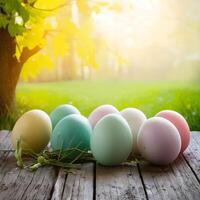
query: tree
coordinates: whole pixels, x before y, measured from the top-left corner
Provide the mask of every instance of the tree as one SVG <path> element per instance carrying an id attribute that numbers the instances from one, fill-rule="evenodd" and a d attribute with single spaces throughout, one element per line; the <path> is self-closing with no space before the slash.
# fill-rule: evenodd
<path id="1" fill-rule="evenodd" d="M 34 74 L 38 69 L 36 58 L 41 62 L 43 60 L 51 59 L 52 56 L 65 56 L 69 48 L 68 44 L 71 39 L 76 39 L 76 44 L 75 46 L 77 53 L 83 62 L 90 66 L 96 66 L 95 62 L 94 45 L 90 36 L 90 32 L 80 28 L 67 18 L 58 20 L 59 19 L 58 10 L 63 8 L 65 6 L 70 6 L 72 1 L 73 0 L 59 0 L 55 1 L 47 0 L 0 0 L 0 73 L 0 118 L 6 116 L 9 112 L 15 108 L 15 92 L 16 86 L 23 68 L 24 68 L 22 75 L 27 76 L 26 72 Z M 110 4 L 100 3 L 98 1 L 94 1 L 86 12 L 91 12 L 95 10 L 100 10 L 98 6 L 110 6 Z M 41 55 L 36 57 L 38 51 L 42 52 L 46 41 L 52 45 L 47 55 L 39 54 Z M 79 1 L 79 5 L 84 12 L 85 6 L 89 1 Z M 25 69 L 28 62 L 29 69 Z M 41 56 L 45 56 L 42 60 Z"/>
<path id="2" fill-rule="evenodd" d="M 0 67 L 1 71 L 0 76 L 0 117 L 5 116 L 10 110 L 14 108 L 15 104 L 15 91 L 16 87 L 22 67 L 29 57 L 36 53 L 40 50 L 40 46 L 36 46 L 30 50 L 28 47 L 23 47 L 22 51 L 18 59 L 15 55 L 17 46 L 16 36 L 22 34 L 26 30 L 25 25 L 29 20 L 31 16 L 25 6 L 31 7 L 35 4 L 31 3 L 25 2 L 18 0 L 0 0 Z"/>
<path id="3" fill-rule="evenodd" d="M 4 115 L 11 109 L 15 106 L 15 93 L 16 85 L 18 81 L 21 70 L 23 65 L 30 56 L 39 51 L 40 48 L 37 46 L 34 48 L 30 50 L 28 48 L 24 48 L 22 54 L 21 52 L 20 61 L 15 57 L 13 56 L 15 53 L 16 46 L 16 42 L 14 38 L 9 33 L 9 32 L 4 29 L 0 28 L 0 36 L 1 40 L 0 47 L 0 64 L 1 68 L 0 79 L 0 116 Z"/>

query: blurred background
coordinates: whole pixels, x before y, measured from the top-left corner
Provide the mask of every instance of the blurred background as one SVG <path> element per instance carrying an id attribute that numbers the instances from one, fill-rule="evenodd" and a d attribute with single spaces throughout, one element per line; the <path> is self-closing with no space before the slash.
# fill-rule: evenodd
<path id="1" fill-rule="evenodd" d="M 103 104 L 112 104 L 120 110 L 126 107 L 135 107 L 141 109 L 149 118 L 162 109 L 172 109 L 181 113 L 188 121 L 192 130 L 200 130 L 200 89 L 199 85 L 200 77 L 200 0 L 194 0 L 80 0 L 38 1 L 34 4 L 38 19 L 31 31 L 17 38 L 19 45 L 25 45 L 31 48 L 39 43 L 41 50 L 29 58 L 23 67 L 17 89 L 17 113 L 14 117 L 14 121 L 22 113 L 29 109 L 36 108 L 42 109 L 49 113 L 60 104 L 69 103 L 74 105 L 86 116 L 97 106 Z M 16 48 L 16 56 L 21 53 Z"/>
<path id="2" fill-rule="evenodd" d="M 169 80 L 198 81 L 200 77 L 200 2 L 197 0 L 148 0 L 129 0 L 97 1 L 95 0 L 82 2 L 74 0 L 62 8 L 54 15 L 47 18 L 50 24 L 59 33 L 48 36 L 49 41 L 41 52 L 34 56 L 25 65 L 22 76 L 23 80 L 34 82 L 41 81 L 82 80 L 111 79 L 150 80 Z M 76 36 L 67 32 L 71 30 L 73 32 L 74 27 L 70 27 L 67 21 L 80 29 L 80 35 Z M 30 72 L 30 65 L 38 65 L 38 71 Z M 51 57 L 42 59 L 38 54 L 45 55 L 53 54 Z M 39 56 L 39 62 L 36 61 Z"/>

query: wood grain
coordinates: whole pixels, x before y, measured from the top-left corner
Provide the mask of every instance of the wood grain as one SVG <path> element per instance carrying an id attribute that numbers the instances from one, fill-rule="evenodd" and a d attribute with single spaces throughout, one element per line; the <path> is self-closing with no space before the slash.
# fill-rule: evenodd
<path id="1" fill-rule="evenodd" d="M 142 177 L 148 197 L 148 199 L 161 199 L 174 200 L 174 199 L 178 200 L 178 199 L 182 200 L 186 199 L 188 200 L 192 199 L 195 200 L 199 200 L 200 198 L 200 185 L 197 180 L 195 176 L 186 162 L 182 156 L 180 156 L 172 165 L 161 167 L 150 165 L 140 165 L 140 169 Z"/>
<path id="2" fill-rule="evenodd" d="M 94 176 L 93 178 L 94 164 L 92 163 L 88 163 L 82 165 L 81 169 L 76 171 L 74 175 L 71 173 L 67 175 L 63 170 L 64 169 L 60 169 L 58 177 L 55 185 L 54 190 L 52 197 L 52 200 L 85 200 L 93 200 Z"/>
<path id="3" fill-rule="evenodd" d="M 47 167 L 41 168 L 35 172 L 31 172 L 26 169 L 19 169 L 16 164 L 13 152 L 0 151 L 0 200 L 9 200 L 40 199 L 49 200 L 90 200 L 95 199 L 99 200 L 116 199 L 123 200 L 142 199 L 171 200 L 178 199 L 183 200 L 185 199 L 200 200 L 200 132 L 191 134 L 191 142 L 187 150 L 171 165 L 163 167 L 160 167 L 149 164 L 141 164 L 137 166 L 128 166 L 106 167 L 98 165 L 96 166 L 92 163 L 83 164 L 81 169 L 76 172 L 76 174 L 66 174 L 62 169 L 58 169 L 51 167 Z M 11 149 L 10 136 L 9 131 L 0 131 L 0 149 Z"/>
<path id="4" fill-rule="evenodd" d="M 17 167 L 13 152 L 7 153 L 4 152 L 2 156 L 1 155 L 0 166 L 0 200 L 11 200 L 20 199 L 18 200 L 27 199 L 49 199 L 51 195 L 51 191 L 54 185 L 56 178 L 56 172 L 54 168 L 50 167 L 41 168 L 35 172 L 31 172 L 26 169 L 21 170 Z M 0 149 L 6 149 L 4 148 L 11 149 L 10 141 L 10 137 L 8 133 L 1 133 L 0 140 Z"/>
<path id="5" fill-rule="evenodd" d="M 200 132 L 191 132 L 192 135 L 189 147 L 186 150 L 183 155 L 191 169 L 195 175 L 197 179 L 199 182 L 200 184 Z"/>
<path id="6" fill-rule="evenodd" d="M 146 199 L 145 192 L 138 171 L 137 167 L 131 166 L 127 166 L 107 167 L 97 165 L 96 170 L 96 199 L 99 200 L 103 199 L 106 200 L 113 200 L 117 199 L 121 200 L 132 199 Z"/>
<path id="7" fill-rule="evenodd" d="M 76 174 L 68 174 L 64 187 L 62 199 L 65 200 L 93 200 L 93 196 L 94 180 L 93 172 L 94 170 L 94 164 L 92 163 L 87 163 L 82 165 L 81 170 L 76 171 Z"/>
<path id="8" fill-rule="evenodd" d="M 66 178 L 67 176 L 63 169 L 60 169 L 58 175 L 54 188 L 51 200 L 61 200 L 63 195 L 63 192 L 65 185 Z"/>

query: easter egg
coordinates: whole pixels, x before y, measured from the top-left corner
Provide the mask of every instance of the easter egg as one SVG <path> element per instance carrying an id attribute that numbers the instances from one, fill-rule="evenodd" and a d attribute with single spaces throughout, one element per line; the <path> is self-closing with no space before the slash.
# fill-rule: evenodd
<path id="1" fill-rule="evenodd" d="M 89 121 L 92 127 L 93 128 L 94 128 L 97 122 L 103 117 L 108 114 L 115 113 L 119 113 L 119 112 L 114 106 L 110 105 L 102 105 L 98 107 L 92 111 L 88 118 Z"/>
<path id="2" fill-rule="evenodd" d="M 52 129 L 51 121 L 49 117 L 44 111 L 40 110 L 31 110 L 22 115 L 17 121 L 14 126 L 13 131 L 12 129 L 11 140 L 14 148 L 18 147 L 17 146 L 17 142 L 21 137 L 21 148 L 24 150 L 30 149 L 37 153 L 42 151 L 47 145 L 50 139 L 50 136 Z"/>
<path id="3" fill-rule="evenodd" d="M 52 124 L 53 130 L 54 128 L 59 121 L 63 118 L 71 114 L 80 114 L 79 110 L 75 107 L 71 105 L 67 104 L 63 104 L 65 105 L 61 105 L 56 108 L 51 112 L 50 116 Z"/>
<path id="4" fill-rule="evenodd" d="M 154 117 L 145 121 L 141 127 L 137 138 L 138 148 L 141 155 L 147 160 L 154 164 L 160 165 L 164 165 L 172 163 L 178 156 L 180 152 L 181 146 L 181 140 L 180 135 L 176 127 L 169 121 L 163 118 L 159 117 Z"/>
<path id="5" fill-rule="evenodd" d="M 181 139 L 181 153 L 185 151 L 185 150 L 188 146 L 190 141 L 190 131 L 189 126 L 187 122 L 183 116 L 177 112 L 170 110 L 166 110 L 162 111 L 155 115 L 158 117 L 162 117 L 168 120 L 175 125 L 179 132 Z"/>
<path id="6" fill-rule="evenodd" d="M 92 132 L 92 130 L 87 118 L 81 115 L 76 114 L 72 114 L 60 120 L 54 129 L 53 132 L 51 136 L 51 146 L 53 150 L 64 150 L 70 148 L 77 148 L 83 150 L 89 150 L 90 148 L 90 136 Z"/>
<path id="7" fill-rule="evenodd" d="M 117 165 L 125 161 L 128 157 L 132 149 L 132 134 L 128 124 L 124 118 L 121 115 L 117 114 L 111 114 L 104 116 L 96 125 L 91 136 L 91 150 L 93 155 L 97 161 L 99 163 L 103 165 Z"/>
<path id="8" fill-rule="evenodd" d="M 147 118 L 146 117 L 143 112 L 135 108 L 127 108 L 121 111 L 121 115 L 125 118 L 129 125 L 133 136 L 133 140 L 132 155 L 138 154 L 139 152 L 137 146 L 137 138 L 139 130 L 141 126 Z"/>

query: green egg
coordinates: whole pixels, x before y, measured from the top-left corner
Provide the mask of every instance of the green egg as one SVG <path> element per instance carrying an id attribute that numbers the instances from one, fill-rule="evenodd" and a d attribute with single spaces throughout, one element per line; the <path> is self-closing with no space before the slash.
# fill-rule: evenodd
<path id="1" fill-rule="evenodd" d="M 129 126 L 125 119 L 121 116 L 117 114 L 109 114 L 102 118 L 96 125 L 93 131 L 93 133 L 91 137 L 91 150 L 97 162 L 103 165 L 117 165 L 125 161 L 128 157 L 131 152 L 132 148 L 132 143 L 133 137 Z"/>
<path id="2" fill-rule="evenodd" d="M 85 151 L 90 149 L 90 138 L 92 131 L 92 129 L 87 119 L 81 115 L 75 114 L 73 114 L 66 117 L 65 117 L 60 121 L 58 123 L 54 129 L 52 134 L 51 137 L 51 146 L 53 150 L 64 150 L 70 148 L 77 148 Z"/>
<path id="3" fill-rule="evenodd" d="M 79 110 L 75 107 L 71 105 L 67 104 L 63 104 L 65 105 L 61 105 L 56 108 L 51 112 L 50 116 L 52 124 L 53 130 L 54 128 L 59 121 L 65 117 L 71 114 L 80 114 Z"/>

